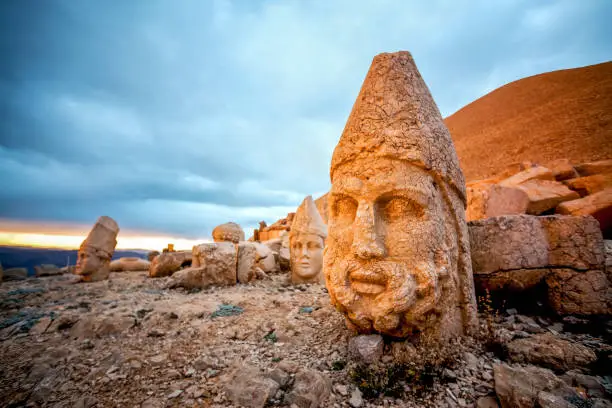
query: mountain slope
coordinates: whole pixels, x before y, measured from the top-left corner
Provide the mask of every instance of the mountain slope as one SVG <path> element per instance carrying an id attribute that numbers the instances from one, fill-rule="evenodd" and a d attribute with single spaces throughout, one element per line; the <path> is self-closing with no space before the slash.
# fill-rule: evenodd
<path id="1" fill-rule="evenodd" d="M 499 88 L 469 104 L 445 119 L 453 138 L 467 182 L 496 175 L 511 165 L 527 160 L 542 164 L 561 158 L 567 158 L 576 163 L 612 158 L 612 61 L 586 67 L 549 72 L 515 81 Z"/>

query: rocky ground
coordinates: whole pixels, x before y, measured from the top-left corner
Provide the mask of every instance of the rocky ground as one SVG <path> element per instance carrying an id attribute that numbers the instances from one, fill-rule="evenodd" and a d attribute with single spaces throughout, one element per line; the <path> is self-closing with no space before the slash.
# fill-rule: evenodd
<path id="1" fill-rule="evenodd" d="M 512 310 L 498 315 L 483 315 L 480 339 L 459 341 L 438 366 L 418 366 L 400 356 L 401 344 L 386 342 L 377 353 L 376 347 L 366 350 L 375 363 L 367 366 L 355 345 L 339 314 L 329 306 L 329 298 L 323 286 L 289 286 L 283 274 L 245 285 L 189 292 L 179 289 L 166 289 L 170 278 L 150 279 L 146 272 L 113 273 L 108 281 L 72 285 L 72 275 L 28 279 L 20 282 L 4 282 L 0 288 L 0 399 L 4 406 L 113 407 L 166 407 L 183 406 L 208 407 L 250 406 L 333 407 L 472 407 L 526 406 L 608 407 L 611 393 L 610 322 L 600 322 L 595 328 L 584 320 L 573 318 L 562 320 L 523 316 Z"/>

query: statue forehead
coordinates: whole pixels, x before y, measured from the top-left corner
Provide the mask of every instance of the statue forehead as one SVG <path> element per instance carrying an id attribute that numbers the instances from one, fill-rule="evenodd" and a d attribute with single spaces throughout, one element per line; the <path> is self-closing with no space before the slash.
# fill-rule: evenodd
<path id="1" fill-rule="evenodd" d="M 290 240 L 293 242 L 297 241 L 308 242 L 312 241 L 317 242 L 322 242 L 324 241 L 322 237 L 318 235 L 313 233 L 308 233 L 296 232 L 290 236 Z"/>
<path id="2" fill-rule="evenodd" d="M 335 171 L 332 186 L 332 192 L 339 192 L 357 194 L 365 193 L 369 190 L 380 190 L 384 191 L 399 190 L 413 191 L 414 193 L 429 196 L 435 193 L 433 185 L 433 177 L 425 170 L 407 161 L 389 158 L 380 158 L 376 160 L 358 159 L 344 164 Z"/>

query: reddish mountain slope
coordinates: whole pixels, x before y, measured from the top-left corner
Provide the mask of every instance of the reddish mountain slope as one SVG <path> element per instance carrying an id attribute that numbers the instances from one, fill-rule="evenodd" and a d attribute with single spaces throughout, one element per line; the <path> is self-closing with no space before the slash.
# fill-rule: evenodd
<path id="1" fill-rule="evenodd" d="M 513 164 L 527 160 L 542 164 L 561 158 L 567 158 L 576 163 L 612 158 L 612 61 L 580 68 L 556 71 L 525 78 L 505 85 L 471 103 L 445 119 L 453 138 L 467 182 L 497 175 Z"/>

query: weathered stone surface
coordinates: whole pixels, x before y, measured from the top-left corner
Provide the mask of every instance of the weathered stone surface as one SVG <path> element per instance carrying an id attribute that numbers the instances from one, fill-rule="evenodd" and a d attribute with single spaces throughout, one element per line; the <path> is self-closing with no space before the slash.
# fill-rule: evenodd
<path id="1" fill-rule="evenodd" d="M 157 256 L 151 263 L 149 270 L 149 277 L 158 277 L 169 276 L 184 267 L 192 266 L 192 264 L 195 259 L 192 254 L 192 251 L 176 251 L 172 252 L 164 252 Z"/>
<path id="2" fill-rule="evenodd" d="M 496 398 L 490 396 L 486 396 L 484 397 L 480 397 L 476 402 L 476 408 L 499 408 L 499 405 L 496 399 Z"/>
<path id="3" fill-rule="evenodd" d="M 612 173 L 607 174 L 598 174 L 566 180 L 563 183 L 576 192 L 582 197 L 599 192 L 608 188 L 612 187 Z"/>
<path id="4" fill-rule="evenodd" d="M 301 369 L 296 373 L 293 388 L 290 393 L 287 394 L 286 399 L 288 404 L 294 404 L 300 408 L 316 408 L 325 402 L 331 391 L 331 382 L 326 376 L 319 372 L 308 369 Z"/>
<path id="5" fill-rule="evenodd" d="M 154 251 L 150 251 L 147 256 L 148 261 L 151 262 L 158 256 L 160 255 L 160 252 L 155 250 Z"/>
<path id="6" fill-rule="evenodd" d="M 55 265 L 49 264 L 43 264 L 34 267 L 36 277 L 54 276 L 63 274 L 64 272 L 63 270 Z"/>
<path id="7" fill-rule="evenodd" d="M 378 332 L 400 337 L 426 334 L 434 338 L 451 338 L 469 331 L 477 322 L 467 229 L 464 216 L 466 204 L 465 183 L 451 138 L 438 109 L 410 54 L 406 52 L 378 54 L 373 61 L 333 155 L 330 172 L 332 185 L 329 195 L 329 232 L 324 258 L 324 272 L 332 304 L 346 316 L 348 326 L 362 333 Z"/>
<path id="8" fill-rule="evenodd" d="M 255 269 L 257 266 L 256 262 L 257 250 L 255 244 L 250 242 L 242 242 L 238 244 L 237 251 L 237 283 L 247 283 L 256 279 L 256 273 Z"/>
<path id="9" fill-rule="evenodd" d="M 327 193 L 320 197 L 315 200 L 315 204 L 320 215 L 323 220 L 324 223 L 327 224 L 329 216 L 328 199 L 328 193 Z"/>
<path id="10" fill-rule="evenodd" d="M 178 286 L 188 288 L 205 288 L 211 286 L 228 286 L 235 285 L 237 281 L 238 252 L 236 247 L 233 243 L 227 242 L 201 244 L 193 247 L 194 266 L 190 268 L 174 273 L 171 286 Z"/>
<path id="11" fill-rule="evenodd" d="M 603 315 L 612 314 L 612 283 L 610 279 L 610 275 L 601 270 L 577 271 L 569 269 L 556 269 L 546 276 L 546 283 L 548 287 L 548 301 L 551 307 L 560 314 L 595 315 Z"/>
<path id="12" fill-rule="evenodd" d="M 282 238 L 276 238 L 271 240 L 263 241 L 260 243 L 266 246 L 273 252 L 274 252 L 278 253 L 280 250 L 282 246 Z"/>
<path id="13" fill-rule="evenodd" d="M 466 217 L 467 221 L 492 217 L 501 215 L 520 214 L 526 213 L 530 201 L 526 192 L 519 188 L 513 187 L 506 187 L 485 182 L 478 184 L 473 184 L 467 188 L 467 202 Z"/>
<path id="14" fill-rule="evenodd" d="M 508 351 L 511 361 L 519 363 L 534 364 L 557 371 L 564 372 L 571 369 L 584 367 L 594 362 L 597 358 L 594 352 L 582 345 L 558 338 L 549 333 L 545 333 L 526 338 L 513 340 L 508 345 Z"/>
<path id="15" fill-rule="evenodd" d="M 103 315 L 89 314 L 82 317 L 71 327 L 69 333 L 71 338 L 80 339 L 91 339 L 104 336 L 119 335 L 124 333 L 132 328 L 136 324 L 135 319 L 131 316 L 123 316 Z"/>
<path id="16" fill-rule="evenodd" d="M 539 215 L 546 211 L 553 209 L 562 202 L 578 199 L 580 197 L 578 193 L 571 190 L 563 184 L 556 181 L 534 179 L 523 183 L 517 187 L 526 192 L 529 202 L 527 209 L 527 214 Z"/>
<path id="17" fill-rule="evenodd" d="M 575 166 L 576 169 L 581 176 L 588 176 L 597 174 L 601 174 L 612 173 L 612 159 L 607 159 L 609 160 L 604 160 L 595 162 L 585 163 Z"/>
<path id="18" fill-rule="evenodd" d="M 280 269 L 278 264 L 273 250 L 271 250 L 269 246 L 258 242 L 254 243 L 256 250 L 256 263 L 259 268 L 266 273 L 271 273 L 276 272 Z M 279 249 L 280 247 L 280 239 L 279 241 Z"/>
<path id="19" fill-rule="evenodd" d="M 554 181 L 555 179 L 552 171 L 546 167 L 538 166 L 534 166 L 528 168 L 505 179 L 499 182 L 499 185 L 511 187 L 515 187 L 529 181 L 534 180 L 547 180 Z"/>
<path id="20" fill-rule="evenodd" d="M 119 228 L 116 222 L 112 218 L 105 216 L 101 216 L 97 221 L 80 247 L 77 260 L 75 273 L 81 276 L 81 280 L 85 282 L 93 282 L 107 279 L 110 273 L 110 263 L 117 243 L 116 239 L 119 232 Z"/>
<path id="21" fill-rule="evenodd" d="M 548 163 L 546 167 L 552 171 L 555 180 L 560 181 L 566 180 L 578 177 L 578 173 L 574 167 L 568 159 L 559 159 Z"/>
<path id="22" fill-rule="evenodd" d="M 3 270 L 3 281 L 7 282 L 10 281 L 18 281 L 27 279 L 28 275 L 28 271 L 27 268 L 9 268 Z"/>
<path id="23" fill-rule="evenodd" d="M 212 237 L 215 242 L 231 242 L 236 244 L 241 241 L 245 241 L 245 236 L 244 232 L 242 228 L 239 224 L 232 222 L 227 222 L 229 223 L 222 224 L 214 228 L 212 232 Z"/>
<path id="24" fill-rule="evenodd" d="M 353 337 L 349 340 L 349 354 L 355 361 L 370 364 L 378 362 L 381 358 L 383 354 L 384 345 L 384 341 L 381 335 L 375 334 L 370 335 L 361 335 Z"/>
<path id="25" fill-rule="evenodd" d="M 110 263 L 110 270 L 113 272 L 139 271 L 148 271 L 151 265 L 149 261 L 140 258 L 134 257 L 122 257 Z"/>
<path id="26" fill-rule="evenodd" d="M 228 379 L 225 380 L 225 393 L 232 403 L 239 407 L 254 408 L 263 408 L 268 400 L 274 396 L 280 387 L 278 383 L 271 379 L 266 377 L 255 367 L 244 365 L 240 365 L 233 370 Z"/>
<path id="27" fill-rule="evenodd" d="M 602 231 L 609 231 L 612 227 L 612 187 L 610 187 L 588 196 L 578 199 L 561 203 L 557 208 L 556 212 L 560 214 L 575 215 L 592 215 L 599 223 Z"/>
<path id="28" fill-rule="evenodd" d="M 327 233 L 327 228 L 322 219 L 311 196 L 307 196 L 303 201 L 296 213 L 289 236 L 290 246 L 291 280 L 294 283 L 324 283 L 324 276 L 322 273 L 323 255 L 323 250 Z"/>
<path id="29" fill-rule="evenodd" d="M 548 395 L 554 395 L 562 398 L 576 395 L 576 393 L 550 370 L 532 366 L 522 367 L 503 364 L 496 364 L 494 368 L 495 391 L 500 402 L 502 408 L 534 408 L 539 406 L 538 403 L 539 395 L 544 398 Z"/>
<path id="30" fill-rule="evenodd" d="M 571 268 L 579 270 L 601 269 L 604 259 L 602 234 L 596 221 L 590 217 L 549 216 L 541 217 L 526 215 L 512 215 L 472 221 L 469 225 L 472 258 L 474 274 L 479 275 L 500 271 L 556 267 L 563 268 Z"/>

